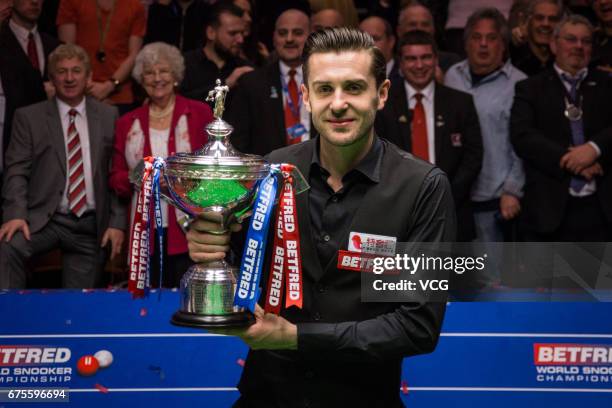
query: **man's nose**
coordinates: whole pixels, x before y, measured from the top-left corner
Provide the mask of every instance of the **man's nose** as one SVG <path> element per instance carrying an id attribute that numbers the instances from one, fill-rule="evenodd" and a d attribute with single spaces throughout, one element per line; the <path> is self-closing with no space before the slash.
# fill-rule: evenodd
<path id="1" fill-rule="evenodd" d="M 332 112 L 336 113 L 340 113 L 346 109 L 347 105 L 345 97 L 345 95 L 342 89 L 338 89 L 334 92 L 333 97 L 333 99 L 331 103 L 331 108 Z"/>

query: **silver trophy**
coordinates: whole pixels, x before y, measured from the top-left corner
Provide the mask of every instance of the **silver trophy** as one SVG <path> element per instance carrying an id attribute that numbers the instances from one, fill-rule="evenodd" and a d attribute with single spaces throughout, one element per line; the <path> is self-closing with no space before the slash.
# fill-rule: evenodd
<path id="1" fill-rule="evenodd" d="M 232 126 L 222 120 L 225 98 L 229 89 L 217 79 L 215 88 L 209 93 L 207 101 L 214 101 L 214 121 L 207 125 L 208 143 L 195 153 L 179 153 L 166 159 L 163 169 L 163 175 L 166 181 L 167 189 L 161 189 L 162 197 L 192 218 L 200 217 L 220 223 L 222 229 L 210 233 L 225 233 L 233 222 L 239 222 L 249 215 L 259 181 L 265 178 L 270 172 L 270 165 L 259 156 L 243 154 L 235 150 L 228 139 L 233 130 Z M 228 264 L 225 260 L 196 264 L 189 268 L 181 279 L 180 288 L 181 303 L 180 308 L 173 316 L 171 322 L 176 325 L 195 327 L 235 327 L 251 325 L 255 320 L 251 312 L 233 305 L 236 286 L 236 273 L 238 268 Z M 132 178 L 138 179 L 138 173 L 143 171 L 137 170 Z"/>

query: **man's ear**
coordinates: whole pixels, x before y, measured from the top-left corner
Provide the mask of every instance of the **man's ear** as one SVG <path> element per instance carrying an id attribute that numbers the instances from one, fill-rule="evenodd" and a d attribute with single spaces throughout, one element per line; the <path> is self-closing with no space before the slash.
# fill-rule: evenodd
<path id="1" fill-rule="evenodd" d="M 380 86 L 378 92 L 379 102 L 378 100 L 378 105 L 377 109 L 379 110 L 383 109 L 388 98 L 390 86 L 391 86 L 391 83 L 389 79 L 386 79 Z"/>
<path id="2" fill-rule="evenodd" d="M 309 101 L 309 94 L 308 89 L 305 84 L 301 84 L 302 100 L 302 101 L 308 112 L 312 113 L 312 112 Z"/>
<path id="3" fill-rule="evenodd" d="M 207 41 L 214 41 L 216 37 L 216 30 L 210 25 L 206 26 L 205 35 Z"/>

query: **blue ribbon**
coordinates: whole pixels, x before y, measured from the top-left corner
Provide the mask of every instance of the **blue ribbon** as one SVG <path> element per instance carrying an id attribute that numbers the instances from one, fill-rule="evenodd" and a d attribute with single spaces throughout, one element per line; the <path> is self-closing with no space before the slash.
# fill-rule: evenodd
<path id="1" fill-rule="evenodd" d="M 269 175 L 259 184 L 256 198 L 244 247 L 240 268 L 240 276 L 238 280 L 234 301 L 235 306 L 247 308 L 254 313 L 258 298 L 260 293 L 259 284 L 262 272 L 269 226 L 278 187 L 278 181 L 277 179 L 278 169 L 274 168 Z"/>
<path id="2" fill-rule="evenodd" d="M 154 161 L 153 166 L 153 188 L 152 186 L 154 197 L 154 211 L 156 230 L 158 240 L 159 254 L 159 269 L 160 273 L 159 280 L 159 287 L 161 290 L 163 279 L 163 223 L 161 207 L 160 190 L 160 178 L 161 170 L 164 164 L 164 160 L 158 156 Z"/>

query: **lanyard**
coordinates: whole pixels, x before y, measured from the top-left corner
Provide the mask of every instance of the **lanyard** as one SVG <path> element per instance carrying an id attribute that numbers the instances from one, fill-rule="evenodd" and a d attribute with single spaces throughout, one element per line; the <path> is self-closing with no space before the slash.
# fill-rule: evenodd
<path id="1" fill-rule="evenodd" d="M 99 59 L 103 60 L 105 56 L 104 48 L 104 44 L 108 31 L 110 27 L 110 22 L 112 18 L 114 12 L 115 4 L 115 0 L 112 0 L 112 4 L 107 18 L 105 27 L 102 29 L 102 19 L 100 7 L 98 0 L 94 0 L 96 7 L 96 16 L 98 28 L 99 38 L 99 47 L 98 54 L 100 55 Z"/>

